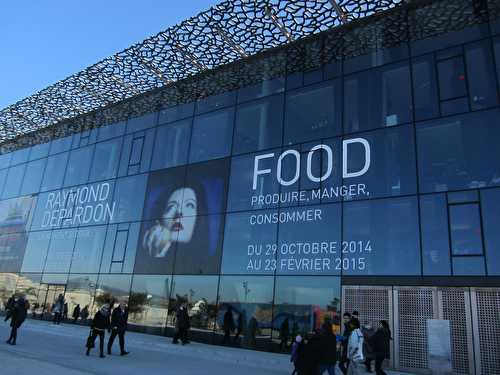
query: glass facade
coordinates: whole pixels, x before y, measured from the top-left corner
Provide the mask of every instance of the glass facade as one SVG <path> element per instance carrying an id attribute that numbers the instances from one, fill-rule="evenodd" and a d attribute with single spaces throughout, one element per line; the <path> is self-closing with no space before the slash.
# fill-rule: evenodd
<path id="1" fill-rule="evenodd" d="M 423 278 L 472 276 L 491 277 L 500 275 L 500 151 L 500 112 L 498 93 L 500 39 L 480 32 L 475 40 L 452 39 L 450 48 L 439 49 L 432 39 L 408 43 L 387 58 L 360 57 L 322 66 L 311 72 L 289 73 L 258 86 L 247 87 L 59 139 L 0 156 L 0 309 L 12 292 L 23 293 L 32 303 L 32 311 L 43 313 L 53 291 L 62 288 L 70 306 L 88 306 L 93 312 L 105 301 L 129 301 L 131 326 L 148 332 L 165 333 L 175 325 L 175 308 L 187 302 L 194 335 L 209 342 L 222 343 L 224 313 L 231 311 L 241 347 L 264 349 L 279 342 L 281 328 L 288 325 L 290 334 L 305 333 L 317 328 L 328 315 L 336 325 L 341 308 L 341 285 L 352 280 Z"/>

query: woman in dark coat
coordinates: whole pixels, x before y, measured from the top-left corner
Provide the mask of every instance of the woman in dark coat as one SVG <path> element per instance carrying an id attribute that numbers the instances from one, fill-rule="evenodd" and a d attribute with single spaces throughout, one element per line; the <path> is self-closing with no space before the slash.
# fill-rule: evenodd
<path id="1" fill-rule="evenodd" d="M 99 336 L 100 342 L 100 357 L 104 359 L 104 349 L 105 331 L 110 329 L 109 307 L 105 304 L 95 315 L 92 321 L 91 326 L 91 335 L 87 342 L 87 349 L 86 353 L 87 357 L 90 353 L 90 351 L 94 346 L 95 341 L 98 335 Z"/>
<path id="2" fill-rule="evenodd" d="M 12 310 L 11 321 L 11 333 L 7 343 L 12 345 L 16 345 L 17 335 L 17 330 L 22 324 L 26 318 L 27 314 L 27 310 L 29 309 L 29 303 L 25 299 L 21 297 L 15 304 Z"/>
<path id="3" fill-rule="evenodd" d="M 371 342 L 375 358 L 375 369 L 377 375 L 387 375 L 382 369 L 383 362 L 386 358 L 390 358 L 390 348 L 391 332 L 387 321 L 383 320 L 379 323 L 381 324 L 381 328 L 379 328 L 371 338 Z"/>
<path id="4" fill-rule="evenodd" d="M 337 360 L 337 346 L 336 337 L 332 329 L 331 323 L 328 319 L 323 323 L 320 335 L 320 345 L 319 374 L 321 375 L 325 372 L 328 372 L 329 375 L 335 375 L 335 368 Z"/>
<path id="5" fill-rule="evenodd" d="M 176 313 L 176 318 L 175 333 L 173 339 L 173 343 L 177 345 L 179 338 L 184 346 L 188 341 L 188 333 L 190 326 L 190 320 L 189 316 L 187 312 L 187 306 L 184 304 L 182 304 Z"/>

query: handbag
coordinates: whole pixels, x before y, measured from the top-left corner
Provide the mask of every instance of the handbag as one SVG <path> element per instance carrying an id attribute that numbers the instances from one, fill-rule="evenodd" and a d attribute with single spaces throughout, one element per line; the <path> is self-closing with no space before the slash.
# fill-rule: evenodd
<path id="1" fill-rule="evenodd" d="M 90 349 L 94 348 L 95 346 L 95 344 L 92 338 L 92 336 L 93 330 L 91 329 L 89 333 L 89 335 L 86 342 L 86 347 Z"/>

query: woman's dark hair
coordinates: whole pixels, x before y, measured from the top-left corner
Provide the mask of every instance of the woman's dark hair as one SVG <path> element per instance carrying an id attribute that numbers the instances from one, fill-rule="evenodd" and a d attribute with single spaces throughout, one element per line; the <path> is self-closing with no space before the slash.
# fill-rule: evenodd
<path id="1" fill-rule="evenodd" d="M 343 317 L 349 317 L 350 319 L 351 315 L 349 312 L 345 312 L 343 315 Z"/>
<path id="2" fill-rule="evenodd" d="M 380 322 L 381 326 L 385 329 L 389 329 L 388 330 L 390 329 L 388 322 L 385 320 L 381 320 Z"/>
<path id="3" fill-rule="evenodd" d="M 360 328 L 360 323 L 358 319 L 351 319 L 349 323 L 354 329 L 356 329 Z"/>

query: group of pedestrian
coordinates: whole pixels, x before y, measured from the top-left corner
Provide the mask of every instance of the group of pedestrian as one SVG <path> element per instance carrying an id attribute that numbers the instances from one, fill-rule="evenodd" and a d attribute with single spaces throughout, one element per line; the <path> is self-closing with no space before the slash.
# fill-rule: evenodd
<path id="1" fill-rule="evenodd" d="M 21 326 L 27 317 L 27 313 L 29 308 L 29 303 L 22 295 L 16 300 L 14 296 L 11 296 L 7 302 L 6 307 L 7 315 L 6 313 L 5 321 L 11 320 L 10 327 L 11 325 L 11 331 L 7 343 L 11 345 L 16 345 L 17 337 L 17 331 Z"/>
<path id="2" fill-rule="evenodd" d="M 339 338 L 340 349 L 338 351 L 337 338 L 333 331 L 330 319 L 326 319 L 321 328 L 306 338 L 297 335 L 292 346 L 291 360 L 295 366 L 293 374 L 304 375 L 321 375 L 326 372 L 330 375 L 334 375 L 338 356 L 338 366 L 343 375 L 356 375 L 360 373 L 360 369 L 365 366 L 367 372 L 372 372 L 371 363 L 375 360 L 375 371 L 377 375 L 383 375 L 387 374 L 382 370 L 382 365 L 385 359 L 390 357 L 390 348 L 391 332 L 387 321 L 381 320 L 379 329 L 375 330 L 368 324 L 361 330 L 359 313 L 355 310 L 352 314 L 347 312 L 343 316 L 344 325 L 342 334 Z"/>
<path id="3" fill-rule="evenodd" d="M 83 322 L 84 322 L 88 319 L 89 313 L 89 308 L 87 304 L 83 309 L 81 309 L 80 304 L 77 304 L 73 310 L 72 314 L 73 322 L 73 323 L 77 323 L 77 321 L 80 317 Z"/>
<path id="4" fill-rule="evenodd" d="M 110 335 L 107 346 L 107 351 L 108 355 L 112 355 L 112 346 L 117 335 L 119 337 L 120 353 L 121 357 L 130 353 L 125 350 L 125 333 L 127 329 L 128 319 L 128 310 L 125 303 L 121 302 L 110 314 L 111 307 L 107 304 L 103 305 L 99 311 L 95 315 L 91 323 L 90 333 L 87 339 L 86 347 L 87 347 L 86 353 L 87 357 L 90 353 L 91 349 L 95 347 L 95 340 L 99 337 L 100 358 L 104 358 L 104 348 L 105 334 L 106 329 Z"/>
<path id="5" fill-rule="evenodd" d="M 239 312 L 237 318 L 237 323 L 235 323 L 234 316 L 233 308 L 229 305 L 223 317 L 223 326 L 222 326 L 224 334 L 222 344 L 227 345 L 231 344 L 231 334 L 235 333 L 233 340 L 234 345 L 238 343 L 243 332 L 245 321 L 244 317 L 242 312 Z M 249 332 L 255 332 L 256 326 L 254 331 L 249 329 Z M 254 339 L 256 334 L 253 334 Z M 252 319 L 250 323 L 253 323 Z"/>

